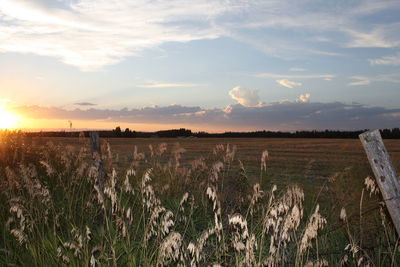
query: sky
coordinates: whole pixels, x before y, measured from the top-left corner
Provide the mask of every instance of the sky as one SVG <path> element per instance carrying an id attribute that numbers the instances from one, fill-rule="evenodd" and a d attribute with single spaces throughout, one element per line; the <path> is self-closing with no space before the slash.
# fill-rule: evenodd
<path id="1" fill-rule="evenodd" d="M 184 127 L 197 131 L 219 132 L 224 131 L 281 130 L 286 131 L 324 129 L 350 130 L 400 127 L 400 1 L 352 0 L 341 1 L 309 0 L 286 1 L 282 0 L 195 0 L 0 0 L 0 109 L 18 118 L 15 127 L 27 129 L 69 129 L 71 124 L 73 129 L 111 129 L 117 126 L 134 130 L 149 131 Z"/>

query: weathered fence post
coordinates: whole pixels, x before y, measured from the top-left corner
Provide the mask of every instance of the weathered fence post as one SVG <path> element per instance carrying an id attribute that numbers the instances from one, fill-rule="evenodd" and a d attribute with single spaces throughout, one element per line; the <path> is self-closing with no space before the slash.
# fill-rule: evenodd
<path id="1" fill-rule="evenodd" d="M 92 156 L 92 163 L 96 170 L 97 170 L 98 174 L 95 181 L 96 185 L 98 185 L 100 192 L 103 193 L 104 191 L 104 182 L 106 174 L 105 174 L 102 163 L 101 156 L 101 146 L 98 132 L 90 132 L 90 140 Z"/>
<path id="2" fill-rule="evenodd" d="M 396 172 L 391 162 L 387 151 L 382 140 L 379 130 L 375 130 L 362 133 L 359 137 L 363 145 L 381 192 L 397 232 L 398 236 L 400 236 L 400 182 L 396 174 Z"/>

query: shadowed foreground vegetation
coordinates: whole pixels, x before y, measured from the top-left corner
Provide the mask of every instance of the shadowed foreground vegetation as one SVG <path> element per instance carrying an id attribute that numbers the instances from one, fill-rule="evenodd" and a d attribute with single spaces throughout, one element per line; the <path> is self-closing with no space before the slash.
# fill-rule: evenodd
<path id="1" fill-rule="evenodd" d="M 99 170 L 92 167 L 97 158 L 92 159 L 87 139 L 81 137 L 79 146 L 66 146 L 62 143 L 40 142 L 21 133 L 3 132 L 0 137 L 0 265 L 5 266 L 186 266 L 341 266 L 395 266 L 400 260 L 398 239 L 373 180 L 367 177 L 369 171 L 348 168 L 334 175 L 311 194 L 309 190 L 304 193 L 301 185 L 291 184 L 287 181 L 276 186 L 269 166 L 270 156 L 266 150 L 253 156 L 258 163 L 257 171 L 248 172 L 242 161 L 236 158 L 237 148 L 233 145 L 216 145 L 212 150 L 195 158 L 185 159 L 188 152 L 178 144 L 159 143 L 140 150 L 135 145 L 122 162 L 118 153 L 114 152 L 108 143 L 103 143 L 102 165 L 107 175 L 103 186 L 99 178 Z"/>

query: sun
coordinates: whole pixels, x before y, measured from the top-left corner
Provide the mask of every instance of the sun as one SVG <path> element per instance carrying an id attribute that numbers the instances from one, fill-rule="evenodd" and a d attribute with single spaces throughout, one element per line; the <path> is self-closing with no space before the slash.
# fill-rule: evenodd
<path id="1" fill-rule="evenodd" d="M 9 129 L 16 128 L 18 123 L 18 116 L 15 114 L 11 113 L 8 111 L 6 109 L 3 105 L 0 104 L 0 129 Z"/>

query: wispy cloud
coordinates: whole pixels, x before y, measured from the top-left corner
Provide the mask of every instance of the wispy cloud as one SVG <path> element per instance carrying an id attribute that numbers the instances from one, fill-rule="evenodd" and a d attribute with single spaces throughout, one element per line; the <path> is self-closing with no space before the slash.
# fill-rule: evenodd
<path id="1" fill-rule="evenodd" d="M 356 81 L 348 83 L 347 85 L 351 86 L 368 85 L 374 82 L 381 82 L 396 83 L 400 83 L 399 73 L 393 73 L 389 74 L 384 74 L 373 76 L 368 76 L 370 77 L 364 76 L 352 76 L 348 78 L 355 80 L 357 80 Z"/>
<path id="2" fill-rule="evenodd" d="M 224 7 L 222 3 L 202 1 L 184 4 L 179 1 L 157 2 L 138 1 L 132 2 L 127 1 L 115 3 L 111 1 L 98 1 L 88 0 L 60 2 L 51 6 L 49 1 L 2 0 L 0 4 L 0 19 L 7 22 L 0 24 L 0 52 L 14 52 L 31 53 L 56 57 L 68 64 L 76 66 L 84 70 L 94 70 L 106 65 L 117 63 L 126 56 L 136 55 L 145 49 L 152 48 L 169 41 L 184 42 L 201 39 L 217 38 L 220 34 L 218 29 L 212 26 L 210 21 L 214 16 L 230 10 L 234 11 L 235 7 Z"/>
<path id="3" fill-rule="evenodd" d="M 372 82 L 371 81 L 368 77 L 362 76 L 353 76 L 349 78 L 353 79 L 356 80 L 356 81 L 348 83 L 348 86 L 353 86 L 368 85 Z"/>
<path id="4" fill-rule="evenodd" d="M 260 73 L 255 75 L 257 77 L 262 78 L 285 79 L 332 79 L 336 76 L 332 74 L 287 74 L 267 73 Z"/>
<path id="5" fill-rule="evenodd" d="M 285 87 L 289 88 L 293 88 L 299 86 L 303 85 L 302 84 L 298 82 L 291 81 L 286 79 L 282 79 L 280 80 L 276 80 L 277 83 Z"/>
<path id="6" fill-rule="evenodd" d="M 136 87 L 145 88 L 161 88 L 178 87 L 190 87 L 199 86 L 199 84 L 191 83 L 150 83 L 152 84 L 148 84 L 136 85 Z"/>
<path id="7" fill-rule="evenodd" d="M 311 51 L 311 52 L 318 55 L 333 56 L 344 56 L 342 55 L 344 54 L 335 52 L 329 51 L 313 50 L 311 50 Z"/>
<path id="8" fill-rule="evenodd" d="M 399 66 L 400 64 L 400 54 L 395 54 L 397 55 L 385 56 L 381 58 L 375 59 L 369 59 L 370 64 L 373 65 L 384 65 L 395 66 Z"/>
<path id="9" fill-rule="evenodd" d="M 372 30 L 361 30 L 349 28 L 344 29 L 344 32 L 348 34 L 352 38 L 345 46 L 355 48 L 361 47 L 365 48 L 366 47 L 391 48 L 400 46 L 400 39 L 399 35 L 400 31 L 400 23 L 390 23 L 392 24 L 371 25 Z"/>
<path id="10" fill-rule="evenodd" d="M 167 42 L 184 42 L 222 37 L 228 37 L 242 41 L 270 55 L 285 58 L 296 58 L 300 55 L 309 54 L 319 54 L 333 56 L 341 55 L 336 48 L 351 47 L 398 47 L 400 43 L 399 21 L 375 23 L 365 17 L 388 10 L 400 10 L 398 1 L 360 1 L 327 3 L 323 5 L 318 1 L 302 1 L 294 3 L 290 1 L 258 1 L 236 0 L 227 2 L 223 0 L 210 1 L 204 0 L 186 2 L 178 0 L 162 1 L 106 1 L 84 0 L 65 1 L 17 0 L 1 0 L 0 7 L 0 52 L 30 53 L 54 57 L 65 63 L 78 67 L 83 70 L 95 70 L 107 65 L 114 64 L 129 56 L 139 55 L 143 50 L 157 47 Z M 321 39 L 334 47 L 327 51 L 318 49 Z M 334 34 L 335 38 L 326 38 L 330 34 Z M 310 34 L 320 38 L 309 38 Z"/>
<path id="11" fill-rule="evenodd" d="M 294 68 L 290 68 L 289 71 L 300 72 L 306 71 L 306 69 L 305 68 L 293 67 Z"/>
<path id="12" fill-rule="evenodd" d="M 93 106 L 98 105 L 93 103 L 87 102 L 76 102 L 78 103 L 74 103 L 74 105 L 83 106 Z"/>

